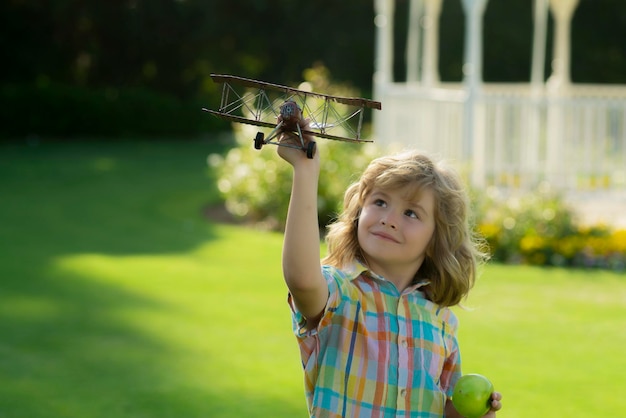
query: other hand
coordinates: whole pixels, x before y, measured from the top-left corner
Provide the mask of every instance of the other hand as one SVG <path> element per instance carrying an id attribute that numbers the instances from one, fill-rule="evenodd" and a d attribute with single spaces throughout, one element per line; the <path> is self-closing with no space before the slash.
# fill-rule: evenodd
<path id="1" fill-rule="evenodd" d="M 496 416 L 496 412 L 500 410 L 502 407 L 501 401 L 502 397 L 501 393 L 497 392 L 493 392 L 491 396 L 491 407 L 490 411 L 482 418 L 495 418 Z"/>

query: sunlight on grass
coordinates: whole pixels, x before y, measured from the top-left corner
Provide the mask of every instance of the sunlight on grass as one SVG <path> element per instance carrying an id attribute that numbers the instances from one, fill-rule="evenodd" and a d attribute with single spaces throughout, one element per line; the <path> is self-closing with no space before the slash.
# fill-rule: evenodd
<path id="1" fill-rule="evenodd" d="M 280 271 L 280 250 L 282 235 L 227 227 L 218 227 L 218 238 L 204 243 L 188 253 L 174 254 L 115 256 L 103 254 L 81 254 L 59 257 L 54 264 L 55 276 L 70 276 L 114 287 L 126 293 L 149 299 L 153 303 L 136 306 L 127 303 L 106 314 L 108 320 L 124 325 L 178 354 L 174 359 L 166 355 L 163 359 L 177 374 L 169 376 L 167 386 L 183 385 L 218 394 L 227 409 L 223 416 L 255 415 L 246 408 L 275 399 L 291 404 L 294 410 L 305 412 L 300 363 L 295 339 L 291 333 L 289 310 L 286 303 L 286 290 Z M 246 406 L 234 404 L 233 400 L 243 395 L 256 400 Z M 219 239 L 222 234 L 228 239 Z"/>

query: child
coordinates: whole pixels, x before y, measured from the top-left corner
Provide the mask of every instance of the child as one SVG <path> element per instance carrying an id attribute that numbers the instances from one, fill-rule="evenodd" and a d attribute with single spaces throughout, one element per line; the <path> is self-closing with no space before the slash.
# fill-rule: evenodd
<path id="1" fill-rule="evenodd" d="M 473 285 L 476 275 L 476 266 L 482 255 L 473 242 L 467 219 L 468 201 L 457 175 L 433 163 L 424 155 L 412 152 L 376 159 L 367 168 L 358 182 L 349 187 L 345 194 L 344 211 L 330 227 L 327 238 L 328 254 L 321 262 L 317 210 L 317 190 L 320 168 L 318 152 L 311 160 L 299 149 L 280 146 L 278 154 L 293 166 L 293 180 L 283 248 L 283 273 L 286 282 L 304 369 L 307 403 L 311 417 L 459 417 L 450 400 L 455 383 L 461 375 L 460 355 L 456 335 L 458 322 L 450 307 L 459 303 Z M 492 418 L 501 407 L 501 395 L 494 391 L 488 416 Z M 295 142 L 293 135 L 284 133 L 280 142 Z"/>

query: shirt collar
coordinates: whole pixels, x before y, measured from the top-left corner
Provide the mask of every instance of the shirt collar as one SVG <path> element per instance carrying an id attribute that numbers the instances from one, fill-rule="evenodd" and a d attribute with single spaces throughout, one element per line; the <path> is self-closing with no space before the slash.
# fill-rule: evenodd
<path id="1" fill-rule="evenodd" d="M 352 264 L 348 265 L 344 270 L 351 281 L 355 280 L 364 273 L 367 273 L 368 276 L 374 279 L 382 281 L 387 281 L 385 278 L 370 270 L 366 265 L 356 259 Z M 413 291 L 430 284 L 430 280 L 426 279 L 421 279 L 407 288 L 406 291 Z"/>

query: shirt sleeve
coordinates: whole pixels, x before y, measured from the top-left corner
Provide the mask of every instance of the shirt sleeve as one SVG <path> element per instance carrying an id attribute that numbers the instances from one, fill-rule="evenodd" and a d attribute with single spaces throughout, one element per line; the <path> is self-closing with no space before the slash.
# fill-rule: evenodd
<path id="1" fill-rule="evenodd" d="M 305 338 L 317 334 L 320 324 L 324 323 L 327 318 L 331 315 L 340 300 L 341 288 L 346 276 L 341 270 L 331 266 L 322 266 L 322 273 L 326 281 L 329 293 L 329 296 L 321 318 L 317 327 L 311 328 L 307 327 L 307 322 L 305 317 L 298 311 L 293 302 L 291 294 L 288 295 L 288 302 L 292 315 L 292 326 L 294 334 L 299 338 Z"/>

